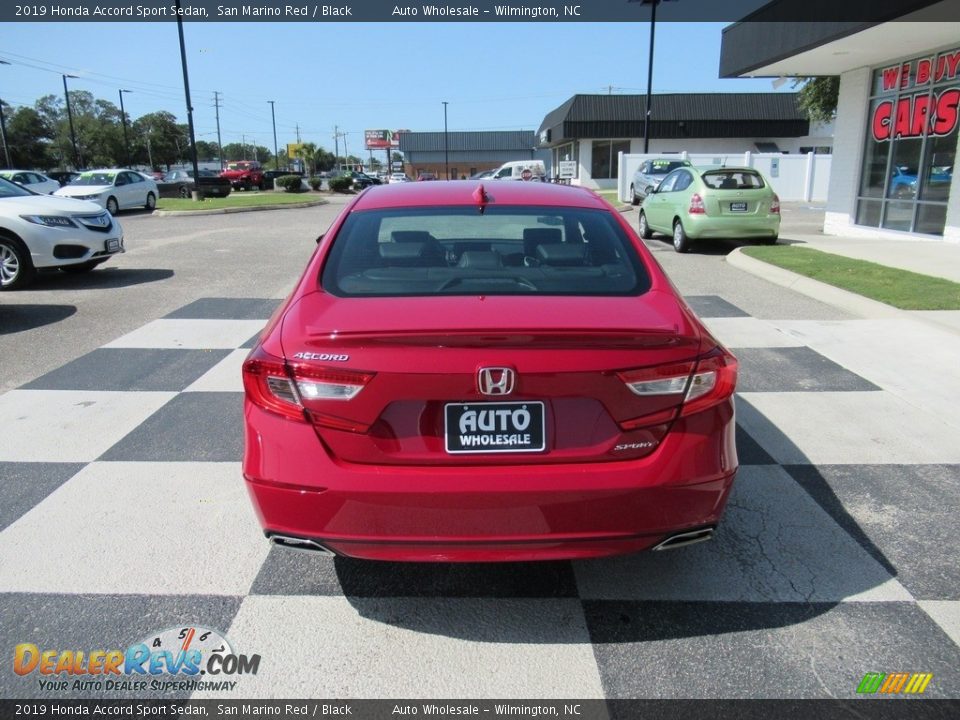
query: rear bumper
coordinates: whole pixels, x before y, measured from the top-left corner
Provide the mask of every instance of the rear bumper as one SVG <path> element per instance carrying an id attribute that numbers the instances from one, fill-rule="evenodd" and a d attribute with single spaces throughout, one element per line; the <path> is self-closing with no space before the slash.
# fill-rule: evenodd
<path id="1" fill-rule="evenodd" d="M 310 426 L 282 419 L 247 403 L 244 466 L 246 484 L 265 533 L 312 539 L 336 553 L 357 558 L 399 561 L 516 561 L 589 558 L 647 550 L 677 532 L 716 525 L 721 518 L 737 468 L 732 401 L 678 422 L 656 451 L 643 459 L 601 463 L 548 465 L 412 467 L 346 464 L 330 458 Z"/>
<path id="2" fill-rule="evenodd" d="M 706 215 L 688 215 L 683 218 L 684 229 L 691 239 L 716 238 L 771 237 L 779 233 L 780 223 L 780 215 L 766 215 L 750 217 L 741 217 L 728 215 L 721 217 Z"/>

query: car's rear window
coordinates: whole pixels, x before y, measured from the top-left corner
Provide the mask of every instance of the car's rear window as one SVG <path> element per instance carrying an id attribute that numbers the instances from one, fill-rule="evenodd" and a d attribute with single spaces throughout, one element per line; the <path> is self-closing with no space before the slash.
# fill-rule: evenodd
<path id="1" fill-rule="evenodd" d="M 650 278 L 625 232 L 608 211 L 549 207 L 487 207 L 482 214 L 476 207 L 443 207 L 352 212 L 338 232 L 322 272 L 321 283 L 326 291 L 339 296 L 525 295 L 637 295 L 649 289 Z"/>
<path id="2" fill-rule="evenodd" d="M 682 161 L 652 161 L 650 168 L 650 174 L 665 175 L 678 168 L 689 166 L 689 162 L 680 160 Z"/>
<path id="3" fill-rule="evenodd" d="M 705 184 L 710 188 L 723 190 L 730 189 L 734 190 L 757 189 L 765 187 L 763 179 L 758 173 L 745 170 L 718 170 L 705 172 L 702 177 Z"/>

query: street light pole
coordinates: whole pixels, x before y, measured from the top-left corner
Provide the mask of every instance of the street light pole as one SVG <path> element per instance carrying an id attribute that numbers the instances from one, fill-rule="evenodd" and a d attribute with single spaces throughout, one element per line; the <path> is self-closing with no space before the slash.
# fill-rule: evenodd
<path id="1" fill-rule="evenodd" d="M 279 160 L 277 150 L 277 138 L 276 133 L 275 114 L 274 109 L 275 101 L 271 100 L 267 102 L 271 105 L 271 114 L 273 126 L 274 153 L 275 159 L 275 170 L 279 170 Z"/>
<path id="2" fill-rule="evenodd" d="M 10 168 L 11 164 L 7 140 L 5 124 L 5 119 L 3 113 L 2 100 L 0 100 L 0 138 L 2 141 L 5 159 L 5 167 Z M 10 65 L 9 61 L 0 60 L 0 64 L 5 65 Z"/>
<path id="3" fill-rule="evenodd" d="M 189 136 L 191 147 L 191 157 L 195 182 L 191 194 L 194 201 L 202 199 L 199 188 L 199 171 L 193 119 L 193 110 L 190 95 L 188 71 L 181 11 L 181 0 L 176 0 L 175 6 L 177 13 L 177 25 L 186 102 Z"/>
<path id="4" fill-rule="evenodd" d="M 78 151 L 74 127 L 67 83 L 67 78 L 77 79 L 77 76 L 66 74 L 62 74 L 64 90 L 72 147 L 74 156 L 75 169 L 81 169 L 82 163 Z"/>
<path id="5" fill-rule="evenodd" d="M 128 141 L 126 117 L 123 100 L 123 94 L 133 92 L 129 90 L 121 89 L 119 93 L 120 104 L 123 133 L 126 159 L 126 166 L 130 167 L 131 163 L 129 141 Z"/>
<path id="6" fill-rule="evenodd" d="M 445 179 L 450 180 L 449 165 L 448 129 L 447 112 L 448 101 L 442 101 L 444 108 L 444 138 L 445 160 Z"/>
<path id="7" fill-rule="evenodd" d="M 651 7 L 650 34 L 646 104 L 644 127 L 644 154 L 649 153 L 649 146 L 651 127 L 651 99 L 653 71 L 655 30 L 656 16 L 656 9 L 660 0 L 643 0 L 644 3 L 649 3 Z"/>

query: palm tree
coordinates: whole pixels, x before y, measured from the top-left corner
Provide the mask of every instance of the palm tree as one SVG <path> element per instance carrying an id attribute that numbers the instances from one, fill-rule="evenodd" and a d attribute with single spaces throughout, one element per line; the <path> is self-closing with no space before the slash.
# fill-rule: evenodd
<path id="1" fill-rule="evenodd" d="M 305 166 L 309 167 L 309 172 L 308 176 L 313 176 L 315 173 L 315 158 L 317 151 L 316 143 L 301 143 L 303 144 L 294 152 L 298 159 L 304 161 Z"/>

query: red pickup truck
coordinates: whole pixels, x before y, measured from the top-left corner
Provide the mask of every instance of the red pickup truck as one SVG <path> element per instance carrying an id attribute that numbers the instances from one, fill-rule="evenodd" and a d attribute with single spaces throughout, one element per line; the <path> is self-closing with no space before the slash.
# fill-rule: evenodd
<path id="1" fill-rule="evenodd" d="M 234 189 L 248 190 L 255 188 L 262 190 L 266 188 L 266 183 L 260 162 L 243 160 L 245 161 L 231 161 L 227 163 L 227 169 L 220 173 L 220 177 L 228 179 Z"/>

